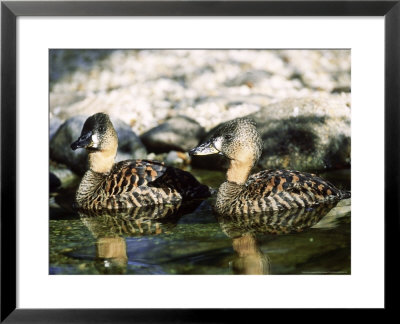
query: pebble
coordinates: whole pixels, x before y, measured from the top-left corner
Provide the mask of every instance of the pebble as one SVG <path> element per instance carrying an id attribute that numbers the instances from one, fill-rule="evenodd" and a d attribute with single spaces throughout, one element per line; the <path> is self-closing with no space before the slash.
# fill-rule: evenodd
<path id="1" fill-rule="evenodd" d="M 138 137 L 135 142 L 143 141 L 146 148 L 139 145 L 119 152 L 117 160 L 129 158 L 144 158 L 148 153 L 164 154 L 163 158 L 174 164 L 181 162 L 174 152 L 184 152 L 198 144 L 204 138 L 204 134 L 224 122 L 238 117 L 251 116 L 259 122 L 261 131 L 265 134 L 273 134 L 270 120 L 279 120 L 280 129 L 275 127 L 276 138 L 268 137 L 264 144 L 264 151 L 259 167 L 292 167 L 300 170 L 348 167 L 350 163 L 351 57 L 349 50 L 100 50 L 52 50 L 50 60 L 50 132 L 51 142 L 56 138 L 58 125 L 78 116 L 86 116 L 102 111 L 119 120 Z M 308 108 L 313 115 L 314 122 L 306 127 L 316 127 L 313 136 L 292 125 L 285 124 L 284 119 L 300 120 L 305 118 L 304 112 Z M 78 167 L 72 166 L 66 156 L 55 156 L 51 144 L 50 157 L 69 166 L 76 172 L 81 173 L 86 161 L 82 155 L 73 158 Z M 333 105 L 289 105 L 290 109 L 283 107 L 281 103 L 286 100 L 327 101 Z M 210 157 L 207 163 L 215 168 L 223 167 L 217 157 Z M 184 124 L 192 124 L 193 132 L 181 131 Z M 300 131 L 299 136 L 288 137 L 290 130 Z M 316 145 L 310 149 L 301 145 L 307 141 Z M 181 126 L 170 123 L 174 120 L 185 119 Z M 326 117 L 332 119 L 319 124 L 316 120 Z M 198 165 L 197 159 L 192 159 L 193 165 Z M 339 114 L 335 111 L 340 100 Z M 347 113 L 339 117 L 345 107 Z M 315 134 L 319 140 L 311 141 Z"/>
<path id="2" fill-rule="evenodd" d="M 290 97 L 303 97 L 322 93 L 341 92 L 349 93 L 351 82 L 350 75 L 351 59 L 349 50 L 141 50 L 105 50 L 101 51 L 87 50 L 52 50 L 51 71 L 50 113 L 64 122 L 69 117 L 82 114 L 89 115 L 100 110 L 114 115 L 128 123 L 137 134 L 141 135 L 169 117 L 184 115 L 196 120 L 207 131 L 224 121 L 249 114 L 270 103 Z M 243 105 L 229 105 L 233 100 Z"/>

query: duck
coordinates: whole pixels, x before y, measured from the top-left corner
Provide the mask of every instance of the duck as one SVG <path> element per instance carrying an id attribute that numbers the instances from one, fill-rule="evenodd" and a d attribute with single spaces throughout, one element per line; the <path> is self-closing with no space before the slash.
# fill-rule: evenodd
<path id="1" fill-rule="evenodd" d="M 71 144 L 71 149 L 76 150 L 80 148 L 86 149 L 88 156 L 88 169 L 83 176 L 76 193 L 74 207 L 85 210 L 118 209 L 123 209 L 148 206 L 160 204 L 176 204 L 183 201 L 210 197 L 210 189 L 201 183 L 190 173 L 177 168 L 166 166 L 162 162 L 146 160 L 127 160 L 115 163 L 118 145 L 118 138 L 117 133 L 108 115 L 100 112 L 91 116 L 85 121 L 79 138 Z"/>
<path id="2" fill-rule="evenodd" d="M 238 118 L 219 125 L 209 140 L 189 151 L 190 155 L 200 155 L 221 154 L 229 160 L 229 165 L 226 175 L 226 180 L 219 187 L 214 208 L 217 213 L 241 215 L 255 213 L 269 212 L 299 208 L 310 208 L 326 203 L 332 203 L 351 196 L 350 192 L 340 190 L 332 184 L 313 173 L 309 173 L 291 170 L 265 170 L 250 175 L 251 171 L 256 165 L 261 155 L 263 144 L 262 139 L 256 127 L 256 123 L 251 118 Z"/>

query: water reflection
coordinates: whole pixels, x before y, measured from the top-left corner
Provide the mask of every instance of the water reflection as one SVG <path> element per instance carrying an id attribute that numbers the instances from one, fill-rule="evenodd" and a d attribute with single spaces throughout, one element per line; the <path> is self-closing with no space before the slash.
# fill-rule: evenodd
<path id="1" fill-rule="evenodd" d="M 278 235 L 282 234 L 299 233 L 315 225 L 336 206 L 336 203 L 323 205 L 311 208 L 304 208 L 284 211 L 266 212 L 242 216 L 236 215 L 218 215 L 218 220 L 222 230 L 226 235 L 232 239 L 232 245 L 236 255 L 230 265 L 234 274 L 270 274 L 271 265 L 269 257 L 260 248 L 256 238 L 258 234 L 273 234 Z"/>
<path id="2" fill-rule="evenodd" d="M 232 242 L 233 248 L 236 253 L 236 257 L 234 259 L 230 264 L 232 269 L 235 274 L 270 274 L 270 261 L 268 255 L 262 253 L 261 249 L 258 247 L 256 239 L 254 235 L 246 232 L 243 236 L 237 237 L 232 238 Z"/>
<path id="3" fill-rule="evenodd" d="M 188 203 L 173 205 L 159 205 L 121 210 L 103 210 L 99 211 L 77 210 L 81 220 L 96 240 L 96 268 L 100 273 L 121 274 L 126 273 L 128 261 L 126 237 L 157 235 L 170 232 L 176 225 L 180 217 L 187 213 L 193 212 L 199 205 L 201 201 L 193 201 Z"/>
<path id="4" fill-rule="evenodd" d="M 320 210 L 299 210 L 286 213 L 253 215 L 249 217 L 217 216 L 213 213 L 212 206 L 215 202 L 212 198 L 197 203 L 193 206 L 154 206 L 148 209 L 137 209 L 99 213 L 77 212 L 71 208 L 76 189 L 58 189 L 50 198 L 50 259 L 49 274 L 197 274 L 226 275 L 234 273 L 293 274 L 304 274 L 317 273 L 326 274 L 351 274 L 351 200 L 342 200 L 325 216 L 330 206 L 325 206 Z M 203 183 L 218 185 L 225 177 L 224 173 L 210 173 L 205 171 L 201 178 Z"/>

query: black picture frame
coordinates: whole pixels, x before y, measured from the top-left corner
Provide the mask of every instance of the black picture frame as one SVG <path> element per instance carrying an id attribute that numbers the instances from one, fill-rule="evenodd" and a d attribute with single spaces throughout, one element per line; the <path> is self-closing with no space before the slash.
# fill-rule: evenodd
<path id="1" fill-rule="evenodd" d="M 239 313 L 245 313 L 254 318 L 265 310 L 227 310 L 219 309 L 211 311 L 188 309 L 77 309 L 16 309 L 16 277 L 16 196 L 17 192 L 16 181 L 16 134 L 17 127 L 16 120 L 17 113 L 16 106 L 16 19 L 20 16 L 384 16 L 385 24 L 385 190 L 385 310 L 396 308 L 396 289 L 398 281 L 395 267 L 391 263 L 396 259 L 400 224 L 399 217 L 399 148 L 400 60 L 400 0 L 394 1 L 130 1 L 126 2 L 98 1 L 83 2 L 37 1 L 5 1 L 1 3 L 1 322 L 10 323 L 103 323 L 116 322 L 120 323 L 135 322 L 181 322 L 185 323 L 234 321 Z M 371 195 L 377 190 L 371 183 Z"/>

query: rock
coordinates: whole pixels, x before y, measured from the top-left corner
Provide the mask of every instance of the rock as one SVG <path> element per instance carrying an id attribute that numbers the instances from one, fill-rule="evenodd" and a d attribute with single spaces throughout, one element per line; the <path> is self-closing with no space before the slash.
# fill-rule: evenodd
<path id="1" fill-rule="evenodd" d="M 81 175 L 87 170 L 87 154 L 85 150 L 81 149 L 74 151 L 70 148 L 71 143 L 75 141 L 80 136 L 83 125 L 88 116 L 76 116 L 70 118 L 61 125 L 50 141 L 50 159 L 66 165 L 73 171 Z M 117 132 L 119 139 L 119 143 L 116 161 L 145 158 L 147 154 L 146 150 L 139 138 L 130 128 L 126 123 L 119 119 L 111 117 L 111 120 Z"/>
<path id="2" fill-rule="evenodd" d="M 284 168 L 304 171 L 311 170 L 335 169 L 350 166 L 351 138 L 351 112 L 345 100 L 333 97 L 329 99 L 308 98 L 294 99 L 288 99 L 265 107 L 259 111 L 248 116 L 257 122 L 257 127 L 263 139 L 263 153 L 259 162 L 259 166 L 265 169 L 272 168 Z"/>
<path id="3" fill-rule="evenodd" d="M 246 116 L 256 121 L 258 129 L 263 139 L 263 152 L 258 164 L 258 168 L 265 169 L 283 168 L 304 171 L 313 171 L 350 167 L 351 134 L 350 123 L 350 109 L 346 101 L 336 97 L 330 99 L 312 98 L 288 99 L 264 107 L 257 112 Z M 225 169 L 228 165 L 226 159 L 221 156 L 214 155 L 212 156 L 195 156 L 192 160 L 193 166 L 217 169 Z M 216 127 L 205 136 L 202 142 L 211 137 Z"/>
<path id="4" fill-rule="evenodd" d="M 64 164 L 78 174 L 82 174 L 87 167 L 87 155 L 85 150 L 80 149 L 73 151 L 70 146 L 80 135 L 84 123 L 88 116 L 76 116 L 70 118 L 61 125 L 50 141 L 50 159 Z"/>
<path id="5" fill-rule="evenodd" d="M 204 128 L 202 127 L 194 120 L 185 116 L 177 116 L 169 119 L 164 123 L 154 128 L 143 134 L 142 133 L 141 139 L 148 151 L 156 153 L 168 152 L 172 150 L 179 151 L 187 151 L 197 145 L 199 141 L 205 134 Z"/>
<path id="6" fill-rule="evenodd" d="M 59 118 L 55 117 L 50 119 L 49 128 L 49 139 L 51 140 L 54 135 L 57 131 L 60 126 L 61 126 L 62 122 Z"/>
<path id="7" fill-rule="evenodd" d="M 75 188 L 79 185 L 80 179 L 77 174 L 73 172 L 66 166 L 62 164 L 57 163 L 53 161 L 50 161 L 50 192 L 52 188 L 56 191 L 56 189 L 60 189 Z M 55 187 L 56 183 L 59 186 Z"/>
<path id="8" fill-rule="evenodd" d="M 170 151 L 167 155 L 165 159 L 165 163 L 168 165 L 176 167 L 183 167 L 186 165 L 190 164 L 190 158 L 188 153 L 184 152 L 174 151 Z"/>
<path id="9" fill-rule="evenodd" d="M 61 182 L 60 180 L 54 173 L 50 172 L 49 177 L 49 182 L 50 192 L 54 192 L 55 191 L 61 186 Z"/>
<path id="10" fill-rule="evenodd" d="M 129 125 L 120 119 L 115 118 L 111 116 L 110 118 L 117 132 L 118 136 L 118 150 L 117 154 L 116 161 L 121 161 L 129 159 L 142 159 L 147 157 L 147 151 L 139 137 L 133 132 Z"/>

